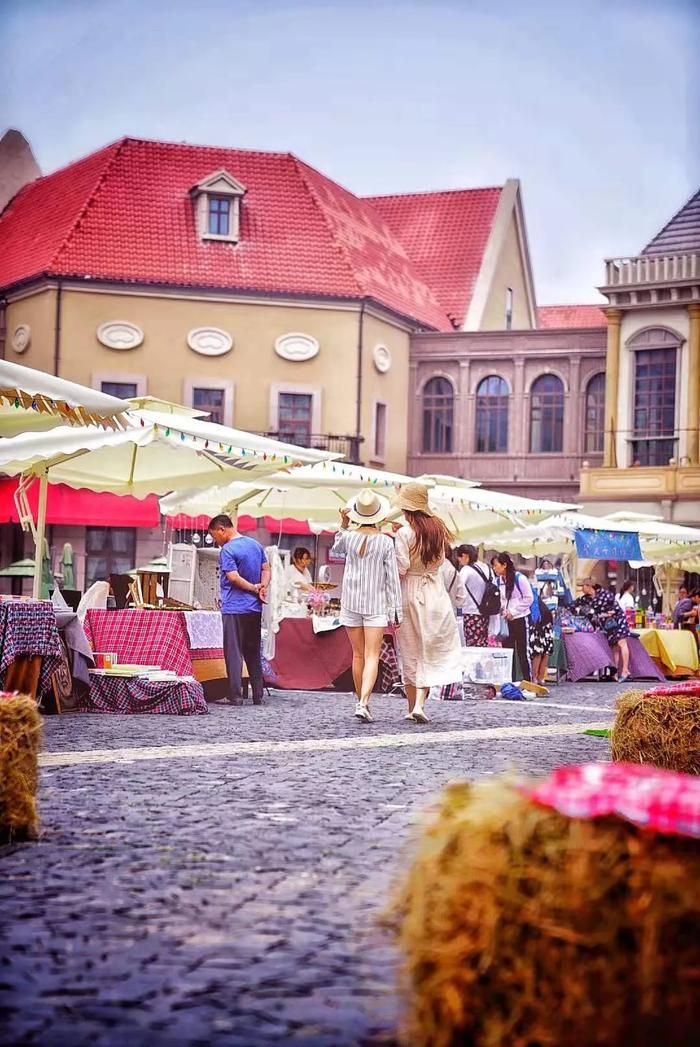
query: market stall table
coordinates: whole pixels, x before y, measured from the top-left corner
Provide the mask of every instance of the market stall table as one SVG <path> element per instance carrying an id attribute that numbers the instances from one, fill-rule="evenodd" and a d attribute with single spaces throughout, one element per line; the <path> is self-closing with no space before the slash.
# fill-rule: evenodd
<path id="1" fill-rule="evenodd" d="M 33 697 L 39 696 L 50 689 L 52 676 L 62 663 L 63 655 L 54 608 L 50 602 L 33 600 L 27 601 L 5 599 L 0 601 L 0 690 L 12 691 L 18 690 Z"/>
<path id="2" fill-rule="evenodd" d="M 697 644 L 694 633 L 687 629 L 670 630 L 648 628 L 638 630 L 641 643 L 665 676 L 695 676 L 700 666 Z"/>
<path id="3" fill-rule="evenodd" d="M 576 682 L 596 672 L 614 666 L 612 651 L 605 635 L 601 632 L 562 633 L 567 665 L 566 679 L 571 682 Z M 642 645 L 638 637 L 632 636 L 628 638 L 630 656 L 630 678 L 635 679 L 654 679 L 663 680 L 664 677 Z"/>
<path id="4" fill-rule="evenodd" d="M 197 715 L 209 713 L 201 684 L 192 677 L 172 680 L 153 680 L 137 676 L 130 677 L 108 676 L 92 672 L 89 695 L 81 701 L 80 710 L 87 712 L 133 714 Z"/>
<path id="5" fill-rule="evenodd" d="M 225 676 L 222 645 L 221 619 L 218 612 L 209 611 L 151 610 L 136 609 L 114 610 L 93 610 L 88 611 L 85 623 L 85 630 L 94 652 L 115 652 L 119 663 L 142 665 L 158 665 L 181 676 L 193 675 L 201 681 Z"/>
<path id="6" fill-rule="evenodd" d="M 275 656 L 269 662 L 270 675 L 265 679 L 270 685 L 281 688 L 303 690 L 318 690 L 330 688 L 336 680 L 352 667 L 352 650 L 345 627 L 340 627 L 315 634 L 311 618 L 285 618 L 280 623 L 280 628 L 277 634 Z M 380 670 L 377 687 L 383 691 L 388 691 L 400 678 L 392 634 L 388 630 L 384 637 L 380 659 Z"/>

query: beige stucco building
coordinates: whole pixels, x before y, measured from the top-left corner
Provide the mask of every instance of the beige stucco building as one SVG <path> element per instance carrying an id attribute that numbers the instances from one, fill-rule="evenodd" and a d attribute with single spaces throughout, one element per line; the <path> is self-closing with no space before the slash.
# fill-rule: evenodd
<path id="1" fill-rule="evenodd" d="M 153 396 L 209 410 L 216 419 L 249 430 L 266 431 L 342 451 L 357 460 L 399 470 L 406 466 L 410 334 L 418 330 L 493 329 L 535 326 L 535 304 L 518 181 L 493 189 L 369 199 L 358 198 L 288 154 L 255 153 L 124 139 L 50 176 L 30 181 L 13 196 L 0 217 L 0 277 L 7 357 L 117 394 Z M 450 228 L 435 222 L 435 233 L 412 241 L 410 229 L 418 212 L 427 223 L 449 209 Z M 11 159 L 21 173 L 31 170 L 14 149 Z"/>
<path id="2" fill-rule="evenodd" d="M 15 131 L 0 140 L 0 184 L 7 198 L 0 214 L 0 356 L 126 397 L 146 395 L 193 406 L 230 425 L 344 453 L 352 460 L 405 472 L 409 459 L 409 433 L 415 420 L 409 394 L 411 338 L 414 333 L 535 328 L 537 316 L 520 187 L 516 179 L 492 188 L 368 198 L 359 198 L 292 155 L 123 139 L 42 178 L 26 141 Z M 140 528 L 132 535 L 98 535 L 80 528 L 55 527 L 54 548 L 69 537 L 76 551 L 79 578 L 127 557 L 143 563 L 162 548 L 162 533 Z"/>
<path id="3" fill-rule="evenodd" d="M 606 369 L 605 444 L 603 465 L 581 472 L 581 499 L 597 511 L 606 512 L 631 501 L 638 511 L 658 514 L 669 520 L 696 525 L 700 522 L 700 191 L 691 198 L 637 257 L 607 260 L 602 292 L 609 301 Z"/>

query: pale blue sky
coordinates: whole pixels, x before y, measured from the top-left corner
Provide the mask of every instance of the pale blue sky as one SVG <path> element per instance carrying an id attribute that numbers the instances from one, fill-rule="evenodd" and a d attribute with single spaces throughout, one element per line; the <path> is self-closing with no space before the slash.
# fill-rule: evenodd
<path id="1" fill-rule="evenodd" d="M 635 253 L 700 184 L 698 5 L 690 0 L 434 0 L 385 0 L 325 3 L 314 0 L 188 0 L 0 0 L 0 126 L 20 127 L 30 140 L 46 173 L 122 135 L 293 152 L 359 194 L 493 185 L 509 177 L 521 178 L 539 302 L 595 301 L 604 256 Z"/>

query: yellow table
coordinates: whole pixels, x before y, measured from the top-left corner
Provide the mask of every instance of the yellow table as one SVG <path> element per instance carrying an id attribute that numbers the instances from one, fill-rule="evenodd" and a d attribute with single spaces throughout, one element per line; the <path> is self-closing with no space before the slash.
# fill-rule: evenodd
<path id="1" fill-rule="evenodd" d="M 656 660 L 665 675 L 694 675 L 700 667 L 697 645 L 694 634 L 687 630 L 673 630 L 642 629 L 636 630 L 639 634 L 641 642 L 651 657 Z"/>

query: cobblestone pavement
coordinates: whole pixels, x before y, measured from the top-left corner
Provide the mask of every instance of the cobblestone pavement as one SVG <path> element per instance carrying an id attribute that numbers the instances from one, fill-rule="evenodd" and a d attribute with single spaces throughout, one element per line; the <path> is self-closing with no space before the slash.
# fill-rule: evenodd
<path id="1" fill-rule="evenodd" d="M 439 788 L 450 779 L 489 775 L 511 767 L 539 773 L 561 763 L 608 757 L 608 741 L 583 734 L 587 724 L 608 725 L 619 688 L 613 684 L 561 685 L 539 703 L 488 702 L 430 703 L 431 726 L 421 727 L 403 723 L 404 704 L 397 699 L 374 699 L 375 724 L 356 723 L 349 695 L 274 692 L 264 707 L 211 707 L 211 716 L 190 718 L 72 715 L 47 720 L 40 792 L 42 834 L 39 843 L 0 847 L 0 1042 L 18 1044 L 154 1047 L 173 1043 L 260 1047 L 273 1044 L 342 1047 L 394 1044 L 399 1010 L 394 985 L 396 955 L 376 919 L 387 904 L 392 879 L 405 863 L 413 825 Z"/>

